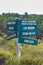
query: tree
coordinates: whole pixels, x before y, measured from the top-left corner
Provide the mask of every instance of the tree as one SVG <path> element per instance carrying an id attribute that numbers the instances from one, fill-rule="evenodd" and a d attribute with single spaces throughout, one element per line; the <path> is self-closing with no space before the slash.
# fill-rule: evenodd
<path id="1" fill-rule="evenodd" d="M 25 12 L 25 19 L 28 20 L 28 16 L 29 16 L 27 12 Z"/>

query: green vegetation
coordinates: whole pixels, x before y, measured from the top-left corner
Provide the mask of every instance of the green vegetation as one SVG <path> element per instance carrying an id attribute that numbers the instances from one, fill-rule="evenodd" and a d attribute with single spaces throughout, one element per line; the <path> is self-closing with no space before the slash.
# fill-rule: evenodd
<path id="1" fill-rule="evenodd" d="M 26 11 L 24 15 L 21 15 L 17 13 L 2 13 L 4 14 L 0 15 L 0 62 L 2 58 L 3 59 L 4 57 L 4 61 L 3 65 L 43 65 L 43 38 L 42 40 L 43 32 L 43 15 L 39 15 L 33 14 L 35 15 L 29 15 Z M 39 38 L 41 39 L 38 39 L 38 45 L 34 46 L 36 45 L 30 45 L 26 44 L 28 45 L 23 44 L 22 43 L 20 48 L 21 50 L 21 58 L 19 59 L 17 58 L 16 51 L 16 39 L 14 39 L 7 41 L 6 38 L 6 21 L 9 20 L 14 20 L 18 18 L 21 18 L 23 20 L 38 20 L 39 26 L 38 24 L 39 34 Z M 1 26 L 2 23 L 4 25 Z M 1 64 L 0 63 L 0 65 L 1 65 Z"/>
<path id="2" fill-rule="evenodd" d="M 21 51 L 21 56 L 20 60 L 17 58 L 16 53 L 16 39 L 11 39 L 13 40 L 7 41 L 5 39 L 4 44 L 0 44 L 0 59 L 5 58 L 6 60 L 5 61 L 5 65 L 42 65 L 43 63 L 43 45 L 41 45 L 40 41 L 41 43 L 41 40 L 39 40 L 39 44 L 37 46 L 33 45 L 29 45 L 21 44 L 21 49 L 20 47 Z M 2 39 L 4 38 L 0 38 L 0 40 L 4 41 Z M 42 42 L 43 44 L 43 39 Z"/>

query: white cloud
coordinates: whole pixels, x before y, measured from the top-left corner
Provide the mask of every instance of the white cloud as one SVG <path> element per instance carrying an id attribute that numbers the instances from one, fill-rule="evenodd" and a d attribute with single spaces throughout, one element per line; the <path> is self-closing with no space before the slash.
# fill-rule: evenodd
<path id="1" fill-rule="evenodd" d="M 25 11 L 29 13 L 30 14 L 43 14 L 43 0 L 0 0 L 0 13 L 5 12 L 13 12 L 24 13 Z"/>

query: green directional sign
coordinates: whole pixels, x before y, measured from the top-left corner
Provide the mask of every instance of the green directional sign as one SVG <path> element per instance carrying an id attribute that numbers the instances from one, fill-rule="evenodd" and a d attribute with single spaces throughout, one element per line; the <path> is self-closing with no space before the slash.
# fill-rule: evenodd
<path id="1" fill-rule="evenodd" d="M 19 38 L 19 41 L 18 42 L 22 44 L 28 44 L 37 45 L 38 43 L 38 41 L 36 40 L 25 38 Z"/>
<path id="2" fill-rule="evenodd" d="M 18 37 L 26 37 L 33 36 L 37 36 L 38 35 L 38 31 L 34 32 L 36 31 L 31 31 L 27 32 L 23 31 L 25 32 L 22 31 L 20 33 L 19 31 Z"/>
<path id="3" fill-rule="evenodd" d="M 38 30 L 38 26 L 31 26 L 27 25 L 29 26 L 26 25 L 24 26 L 18 26 L 21 28 L 20 31 L 22 30 L 23 31 L 37 31 Z"/>
<path id="4" fill-rule="evenodd" d="M 23 37 L 34 36 L 38 36 L 38 21 L 24 21 L 20 20 L 18 23 L 18 35 L 19 37 Z"/>
<path id="5" fill-rule="evenodd" d="M 6 22 L 6 30 L 9 31 L 17 31 L 16 20 L 10 20 Z"/>
<path id="6" fill-rule="evenodd" d="M 20 22 L 19 20 L 19 24 L 22 26 L 26 26 L 24 25 L 31 26 L 37 26 L 38 25 L 38 21 L 36 20 L 21 20 Z"/>
<path id="7" fill-rule="evenodd" d="M 17 37 L 17 36 L 16 32 L 11 33 L 13 34 L 7 35 L 7 40 L 10 40 Z"/>

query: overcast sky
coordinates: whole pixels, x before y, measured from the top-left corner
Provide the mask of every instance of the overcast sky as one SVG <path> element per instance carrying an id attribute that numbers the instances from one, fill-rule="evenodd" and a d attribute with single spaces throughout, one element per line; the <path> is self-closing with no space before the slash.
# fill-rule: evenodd
<path id="1" fill-rule="evenodd" d="M 0 0 L 0 13 L 4 13 L 2 12 L 6 13 L 9 12 L 13 13 L 11 12 L 17 13 L 24 14 L 22 13 L 28 12 L 30 14 L 43 14 L 43 0 Z"/>

